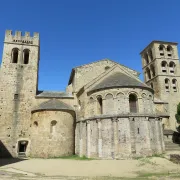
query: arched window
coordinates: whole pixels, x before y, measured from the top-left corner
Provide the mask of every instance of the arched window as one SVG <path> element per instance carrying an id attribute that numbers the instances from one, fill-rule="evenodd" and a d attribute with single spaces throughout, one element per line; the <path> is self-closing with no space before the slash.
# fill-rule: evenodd
<path id="1" fill-rule="evenodd" d="M 175 70 L 175 63 L 171 61 L 169 64 L 169 69 L 170 73 L 174 74 Z"/>
<path id="2" fill-rule="evenodd" d="M 36 121 L 34 121 L 33 125 L 36 127 L 38 127 L 38 122 Z"/>
<path id="3" fill-rule="evenodd" d="M 153 78 L 155 75 L 155 68 L 153 64 L 152 63 L 150 67 L 152 74 Z"/>
<path id="4" fill-rule="evenodd" d="M 102 98 L 103 97 L 99 96 L 97 98 L 97 114 L 102 114 L 103 112 L 103 103 Z"/>
<path id="5" fill-rule="evenodd" d="M 129 101 L 130 113 L 137 113 L 138 111 L 138 106 L 137 108 L 138 102 L 138 100 L 136 95 L 134 94 L 130 94 L 129 97 Z"/>
<path id="6" fill-rule="evenodd" d="M 170 88 L 169 79 L 166 78 L 165 81 L 165 91 L 168 92 L 169 92 Z"/>
<path id="7" fill-rule="evenodd" d="M 145 52 L 144 57 L 146 65 L 149 64 L 149 60 L 147 52 L 146 54 Z"/>
<path id="8" fill-rule="evenodd" d="M 167 48 L 167 53 L 168 57 L 171 57 L 172 55 L 172 46 L 168 45 Z"/>
<path id="9" fill-rule="evenodd" d="M 26 48 L 23 52 L 24 64 L 28 64 L 29 62 L 29 52 L 31 52 L 27 49 Z"/>
<path id="10" fill-rule="evenodd" d="M 160 44 L 162 45 L 159 45 L 159 48 L 160 56 L 164 56 L 164 47 L 165 49 L 164 45 Z"/>
<path id="11" fill-rule="evenodd" d="M 18 59 L 19 51 L 17 48 L 14 48 L 12 51 L 12 61 L 10 62 L 14 63 L 18 63 Z"/>
<path id="12" fill-rule="evenodd" d="M 167 51 L 170 52 L 172 51 L 172 46 L 168 45 L 167 47 Z"/>
<path id="13" fill-rule="evenodd" d="M 174 92 L 177 92 L 177 80 L 176 79 L 172 79 L 172 87 Z"/>
<path id="14" fill-rule="evenodd" d="M 149 68 L 146 68 L 147 78 L 147 80 L 150 80 L 151 78 L 151 73 Z"/>
<path id="15" fill-rule="evenodd" d="M 164 49 L 164 45 L 160 44 L 162 45 L 159 45 L 159 51 L 163 51 Z"/>
<path id="16" fill-rule="evenodd" d="M 152 49 L 149 49 L 148 53 L 151 60 L 152 61 L 153 60 L 153 56 Z"/>
<path id="17" fill-rule="evenodd" d="M 54 120 L 52 122 L 51 120 L 50 128 L 50 132 L 51 134 L 55 133 L 55 129 L 57 122 L 58 121 Z"/>
<path id="18" fill-rule="evenodd" d="M 167 62 L 166 61 L 162 61 L 161 64 L 162 72 L 167 73 Z"/>

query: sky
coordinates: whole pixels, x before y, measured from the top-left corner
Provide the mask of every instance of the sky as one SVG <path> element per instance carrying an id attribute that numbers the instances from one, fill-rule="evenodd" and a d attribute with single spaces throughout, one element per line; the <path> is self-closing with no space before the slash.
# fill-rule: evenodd
<path id="1" fill-rule="evenodd" d="M 2 58 L 3 45 L 5 29 L 24 31 L 30 31 L 32 36 L 34 32 L 40 32 L 40 54 L 39 81 L 38 90 L 45 90 L 64 91 L 68 83 L 72 68 L 81 65 L 108 58 L 135 70 L 142 73 L 141 57 L 139 53 L 153 40 L 160 40 L 174 42 L 180 42 L 180 1 L 178 0 L 117 0 L 32 0 L 28 1 L 22 0 L 5 0 L 0 2 L 0 61 Z M 143 79 L 141 74 L 140 78 Z"/>

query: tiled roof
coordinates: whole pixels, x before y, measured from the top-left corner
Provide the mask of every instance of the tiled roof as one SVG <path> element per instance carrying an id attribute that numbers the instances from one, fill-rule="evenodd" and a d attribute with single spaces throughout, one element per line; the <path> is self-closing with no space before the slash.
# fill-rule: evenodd
<path id="1" fill-rule="evenodd" d="M 119 72 L 116 73 L 108 77 L 101 82 L 92 89 L 91 91 L 96 90 L 104 89 L 114 87 L 142 87 L 151 89 L 151 88 L 147 86 L 147 85 L 142 82 L 138 81 L 138 80 L 127 75 L 123 73 Z"/>
<path id="2" fill-rule="evenodd" d="M 35 96 L 39 98 L 41 97 L 44 98 L 42 97 L 47 98 L 73 98 L 72 94 L 70 93 L 65 92 L 51 91 L 38 91 L 37 95 Z"/>
<path id="3" fill-rule="evenodd" d="M 41 104 L 33 109 L 32 112 L 34 111 L 49 110 L 69 110 L 74 111 L 72 107 L 69 105 L 59 100 L 55 99 L 51 99 L 51 100 L 41 103 Z"/>

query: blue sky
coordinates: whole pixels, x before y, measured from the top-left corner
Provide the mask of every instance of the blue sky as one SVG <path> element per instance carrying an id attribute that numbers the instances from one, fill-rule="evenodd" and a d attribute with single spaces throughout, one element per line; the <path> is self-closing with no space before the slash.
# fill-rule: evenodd
<path id="1" fill-rule="evenodd" d="M 2 59 L 2 55 L 4 35 L 6 29 L 26 31 L 35 32 L 39 32 L 41 41 L 39 76 L 39 90 L 65 90 L 70 74 L 72 68 L 81 65 L 85 64 L 105 58 L 108 58 L 138 71 L 142 73 L 141 60 L 139 52 L 153 40 L 159 40 L 180 42 L 180 0 L 153 0 L 149 1 L 145 0 L 50 0 L 45 0 L 41 1 L 35 0 L 28 1 L 22 0 L 9 0 L 7 1 L 2 1 L 0 7 L 0 60 Z"/>

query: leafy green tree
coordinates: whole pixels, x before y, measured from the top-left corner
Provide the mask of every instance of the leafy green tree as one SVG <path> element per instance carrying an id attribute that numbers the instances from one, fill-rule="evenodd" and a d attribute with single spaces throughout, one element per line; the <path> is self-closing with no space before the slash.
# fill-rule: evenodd
<path id="1" fill-rule="evenodd" d="M 177 105 L 177 114 L 175 115 L 177 123 L 180 124 L 180 103 Z M 177 129 L 180 133 L 180 125 L 177 127 Z"/>
<path id="2" fill-rule="evenodd" d="M 178 124 L 179 122 L 180 124 L 180 102 L 177 106 L 177 114 L 175 116 Z"/>

